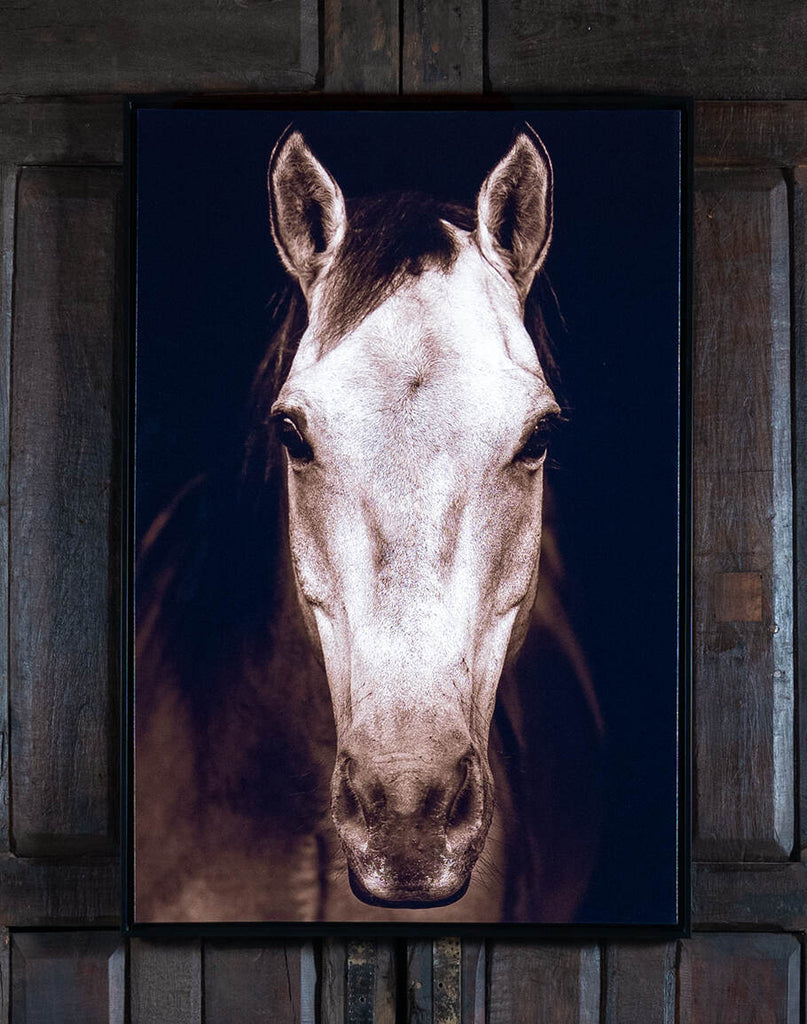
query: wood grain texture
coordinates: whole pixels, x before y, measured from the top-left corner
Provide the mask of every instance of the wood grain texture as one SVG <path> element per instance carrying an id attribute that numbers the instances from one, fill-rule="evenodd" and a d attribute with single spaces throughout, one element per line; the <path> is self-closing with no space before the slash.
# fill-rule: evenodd
<path id="1" fill-rule="evenodd" d="M 550 1020 L 554 1024 L 600 1024 L 600 949 L 594 945 L 583 946 L 495 942 L 489 949 L 489 975 L 487 999 L 487 1024 L 532 1024 L 536 1021 Z"/>
<path id="2" fill-rule="evenodd" d="M 486 1010 L 485 1006 L 487 962 L 485 941 L 465 939 L 462 944 L 462 1024 L 485 1024 Z"/>
<path id="3" fill-rule="evenodd" d="M 745 929 L 807 931 L 807 865 L 801 862 L 765 864 L 701 864 L 695 866 L 693 881 L 693 924 L 695 928 L 714 929 L 728 929 L 733 927 Z"/>
<path id="4" fill-rule="evenodd" d="M 451 937 L 441 937 L 433 941 L 432 958 L 433 1024 L 460 1024 L 462 1012 L 462 951 L 460 939 Z"/>
<path id="5" fill-rule="evenodd" d="M 117 859 L 83 858 L 78 860 L 30 859 L 6 854 L 0 857 L 0 925 L 15 927 L 39 927 L 87 925 L 97 926 L 118 924 L 120 919 L 120 867 Z"/>
<path id="6" fill-rule="evenodd" d="M 397 0 L 324 0 L 323 13 L 324 51 L 323 56 L 323 86 L 326 92 L 397 94 L 400 86 L 400 66 L 399 17 Z"/>
<path id="7" fill-rule="evenodd" d="M 320 1000 L 320 1008 L 322 1024 L 344 1024 L 346 967 L 346 953 L 344 940 L 327 938 L 322 941 L 321 966 L 322 978 Z"/>
<path id="8" fill-rule="evenodd" d="M 793 317 L 794 391 L 794 494 L 796 533 L 795 537 L 797 637 L 807 637 L 807 167 L 795 168 L 792 184 Z M 803 859 L 807 854 L 807 658 L 802 655 L 798 660 L 798 672 L 799 778 L 800 833 L 799 846 Z"/>
<path id="9" fill-rule="evenodd" d="M 723 102 L 699 101 L 694 104 L 694 152 L 697 165 L 776 167 L 790 167 L 807 162 L 807 104 L 800 102 Z"/>
<path id="10" fill-rule="evenodd" d="M 204 1024 L 229 1024 L 236 1021 L 240 1024 L 314 1024 L 313 1013 L 302 1014 L 302 982 L 301 961 L 302 947 L 301 943 L 261 942 L 239 943 L 207 942 L 204 948 Z"/>
<path id="11" fill-rule="evenodd" d="M 123 158 L 124 101 L 119 97 L 70 101 L 58 99 L 0 100 L 0 162 L 16 166 L 36 164 L 120 164 Z"/>
<path id="12" fill-rule="evenodd" d="M 11 937 L 7 928 L 0 928 L 0 1023 L 8 1024 L 10 1011 L 11 989 L 10 954 Z"/>
<path id="13" fill-rule="evenodd" d="M 491 0 L 489 11 L 489 58 L 491 86 L 497 91 L 522 90 L 537 93 L 643 93 L 743 99 L 801 98 L 807 95 L 807 52 L 803 46 L 807 25 L 807 11 L 798 0 L 772 0 L 758 4 L 745 0 L 730 5 L 694 2 L 641 4 L 631 0 L 606 5 L 596 0 L 550 0 L 539 4 L 531 0 Z"/>
<path id="14" fill-rule="evenodd" d="M 119 935 L 114 933 L 92 932 L 42 933 L 14 933 L 11 950 L 12 983 L 11 1002 L 11 1019 L 14 1024 L 111 1024 L 125 1024 L 125 948 Z"/>
<path id="15" fill-rule="evenodd" d="M 10 628 L 13 836 L 16 851 L 25 854 L 97 852 L 113 849 L 117 811 L 117 529 L 118 396 L 114 368 L 117 339 L 116 274 L 121 174 L 112 170 L 28 168 L 19 178 L 14 292 L 10 494 Z"/>
<path id="16" fill-rule="evenodd" d="M 726 1024 L 796 1024 L 799 1019 L 799 998 L 801 959 L 801 949 L 797 938 L 787 935 L 697 935 L 682 943 L 679 980 L 679 1024 L 711 1024 L 716 1021 Z"/>
<path id="17" fill-rule="evenodd" d="M 8 502 L 9 484 L 10 395 L 12 306 L 16 196 L 16 169 L 14 165 L 0 163 L 0 594 L 7 595 L 0 616 L 0 854 L 9 850 L 10 823 L 9 818 L 9 751 L 10 747 L 8 705 L 8 606 L 9 506 Z"/>
<path id="18" fill-rule="evenodd" d="M 640 1021 L 644 1024 L 675 1024 L 676 988 L 676 943 L 634 945 L 626 943 L 610 943 L 606 949 L 604 966 L 605 980 L 605 1024 L 635 1024 Z"/>
<path id="19" fill-rule="evenodd" d="M 714 172 L 698 174 L 695 203 L 695 326 L 693 384 L 695 686 L 694 731 L 695 795 L 695 857 L 705 861 L 781 860 L 789 858 L 794 842 L 793 713 L 792 513 L 790 472 L 789 253 L 786 185 L 778 172 Z M 762 575 L 762 622 L 720 622 L 715 606 L 715 585 L 720 574 L 754 572 Z"/>
<path id="20" fill-rule="evenodd" d="M 202 973 L 202 958 L 201 943 L 193 940 L 182 942 L 162 942 L 133 939 L 130 943 L 130 1024 L 203 1024 Z"/>
<path id="21" fill-rule="evenodd" d="M 0 43 L 0 93 L 16 95 L 55 95 L 168 91 L 264 91 L 311 88 L 317 72 L 316 22 L 306 0 L 276 0 L 272 3 L 219 4 L 216 0 L 202 0 L 197 4 L 173 5 L 168 13 L 157 0 L 147 0 L 136 8 L 116 0 L 90 10 L 81 0 L 58 4 L 50 0 L 31 7 L 3 0 L 0 17 L 4 30 Z"/>
<path id="22" fill-rule="evenodd" d="M 432 1018 L 433 997 L 432 984 L 433 960 L 432 942 L 424 940 L 407 941 L 407 1024 L 431 1024 Z"/>
<path id="23" fill-rule="evenodd" d="M 378 940 L 376 944 L 375 957 L 375 974 L 374 1013 L 373 1024 L 396 1024 L 396 1013 L 397 985 L 395 947 L 393 941 L 384 941 Z M 348 1011 L 351 1005 L 348 1001 Z"/>
<path id="24" fill-rule="evenodd" d="M 347 1024 L 373 1024 L 375 1013 L 376 963 L 376 943 L 371 940 L 356 940 L 346 942 L 345 1020 Z"/>
<path id="25" fill-rule="evenodd" d="M 477 93 L 483 90 L 483 6 L 481 0 L 456 0 L 450 3 L 431 4 L 426 0 L 403 0 L 402 89 L 405 94 L 431 92 Z"/>

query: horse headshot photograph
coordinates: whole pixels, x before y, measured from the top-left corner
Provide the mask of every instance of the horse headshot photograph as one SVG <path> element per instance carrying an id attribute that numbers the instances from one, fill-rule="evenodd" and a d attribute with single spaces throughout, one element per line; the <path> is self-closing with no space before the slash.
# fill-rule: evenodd
<path id="1" fill-rule="evenodd" d="M 134 320 L 130 500 L 131 917 L 134 924 L 666 924 L 678 920 L 681 561 L 681 118 L 674 109 L 374 110 L 197 109 L 159 105 L 136 110 L 133 130 Z"/>

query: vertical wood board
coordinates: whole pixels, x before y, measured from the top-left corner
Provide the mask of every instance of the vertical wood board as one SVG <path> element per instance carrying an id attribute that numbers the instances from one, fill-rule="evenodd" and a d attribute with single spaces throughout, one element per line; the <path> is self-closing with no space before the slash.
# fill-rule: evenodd
<path id="1" fill-rule="evenodd" d="M 789 858 L 794 839 L 793 718 L 792 515 L 790 472 L 790 404 L 787 191 L 781 175 L 775 172 L 714 172 L 698 173 L 695 203 L 695 327 L 693 375 L 695 711 L 694 715 L 695 807 L 695 856 L 703 860 L 783 860 Z M 748 587 L 748 574 L 759 575 L 761 592 L 757 600 Z"/>
<path id="2" fill-rule="evenodd" d="M 537 1021 L 550 1021 L 554 1024 L 600 1024 L 600 949 L 595 945 L 582 946 L 496 942 L 491 945 L 489 953 L 489 975 L 487 999 L 487 1024 L 533 1024 Z"/>
<path id="3" fill-rule="evenodd" d="M 485 1024 L 486 1016 L 486 981 L 487 967 L 486 944 L 484 940 L 473 940 L 465 939 L 462 944 L 462 1024 Z"/>
<path id="4" fill-rule="evenodd" d="M 807 518 L 807 167 L 797 167 L 793 176 L 793 245 L 793 339 L 795 400 L 794 413 L 794 472 L 796 582 L 797 637 L 807 638 Z M 798 660 L 799 672 L 798 687 L 799 762 L 800 766 L 799 789 L 800 825 L 799 848 L 803 859 L 807 854 L 807 658 L 803 654 Z"/>
<path id="5" fill-rule="evenodd" d="M 117 230 L 122 175 L 112 170 L 31 168 L 22 171 L 19 179 L 12 346 L 10 509 L 10 685 L 14 843 L 18 853 L 96 852 L 111 849 L 117 815 L 117 705 L 117 525 L 118 405 L 114 368 L 118 341 L 116 317 Z"/>
<path id="6" fill-rule="evenodd" d="M 0 927 L 0 1024 L 9 1024 L 10 1018 L 11 983 L 10 960 L 10 953 L 11 939 L 8 929 Z"/>
<path id="7" fill-rule="evenodd" d="M 9 554 L 9 444 L 10 368 L 16 191 L 17 168 L 13 165 L 0 163 L 0 594 L 5 595 L 0 620 L 0 854 L 9 849 L 9 756 L 10 744 L 8 714 L 8 609 L 7 605 Z"/>
<path id="8" fill-rule="evenodd" d="M 202 951 L 199 941 L 167 942 L 132 940 L 130 944 L 130 1024 L 203 1024 L 202 972 Z"/>
<path id="9" fill-rule="evenodd" d="M 610 943 L 606 950 L 604 970 L 605 976 L 605 1024 L 635 1024 L 640 1021 L 644 1024 L 675 1024 L 676 988 L 676 943 L 648 944 Z"/>
<path id="10" fill-rule="evenodd" d="M 207 942 L 204 948 L 204 1024 L 228 1024 L 237 1020 L 239 1024 L 300 1024 L 302 1018 L 301 1007 L 302 985 L 301 943 L 264 942 L 235 943 Z M 313 1024 L 313 1016 L 309 1016 L 306 1024 Z"/>
<path id="11" fill-rule="evenodd" d="M 346 967 L 346 955 L 344 940 L 327 938 L 322 941 L 321 964 L 322 980 L 321 984 L 320 1007 L 322 1024 L 344 1024 Z"/>
<path id="12" fill-rule="evenodd" d="M 451 937 L 437 938 L 433 941 L 432 962 L 433 1010 L 432 1018 L 433 1024 L 460 1024 L 462 1011 L 462 951 L 460 939 Z"/>
<path id="13" fill-rule="evenodd" d="M 323 57 L 323 83 L 325 92 L 398 94 L 400 86 L 399 8 L 396 0 L 324 0 L 323 9 L 324 52 Z"/>
<path id="14" fill-rule="evenodd" d="M 402 90 L 405 94 L 431 92 L 477 93 L 483 90 L 483 5 L 481 0 L 455 0 L 451 3 L 436 4 L 423 0 L 403 0 L 402 71 Z"/>

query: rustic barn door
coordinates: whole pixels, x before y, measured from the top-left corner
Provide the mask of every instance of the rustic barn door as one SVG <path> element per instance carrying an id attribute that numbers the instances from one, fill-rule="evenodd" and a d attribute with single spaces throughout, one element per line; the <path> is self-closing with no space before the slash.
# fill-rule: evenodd
<path id="1" fill-rule="evenodd" d="M 323 942 L 124 941 L 119 934 L 118 755 L 119 390 L 121 346 L 123 93 L 142 91 L 359 91 L 381 93 L 506 89 L 524 92 L 630 90 L 770 98 L 805 94 L 804 11 L 789 4 L 658 7 L 633 13 L 592 3 L 413 3 L 409 0 L 306 0 L 165 7 L 164 3 L 5 6 L 0 51 L 0 363 L 0 591 L 8 602 L 0 620 L 0 923 L 0 1021 L 27 1022 L 351 1022 L 620 1022 L 789 1022 L 804 1019 L 802 950 L 807 923 L 807 876 L 801 857 L 807 793 L 799 742 L 807 733 L 807 701 L 797 699 L 794 565 L 801 552 L 793 521 L 807 500 L 799 465 L 807 437 L 804 395 L 807 103 L 701 102 L 696 108 L 694 484 L 695 672 L 694 723 L 694 937 L 677 943 Z"/>

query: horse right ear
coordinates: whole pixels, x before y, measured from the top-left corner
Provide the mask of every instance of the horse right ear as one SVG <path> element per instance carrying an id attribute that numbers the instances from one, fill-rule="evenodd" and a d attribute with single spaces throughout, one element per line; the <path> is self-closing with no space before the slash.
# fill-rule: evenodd
<path id="1" fill-rule="evenodd" d="M 281 260 L 288 271 L 297 278 L 308 301 L 314 286 L 330 263 L 346 232 L 347 220 L 344 197 L 335 180 L 314 156 L 300 132 L 288 128 L 275 145 L 268 167 L 268 186 L 271 230 Z"/>
<path id="2" fill-rule="evenodd" d="M 531 126 L 525 123 L 509 150 L 484 181 L 477 200 L 476 242 L 485 259 L 495 267 L 510 276 L 523 304 L 535 276 L 544 264 L 551 240 L 553 219 L 553 177 L 551 161 L 543 142 Z"/>

